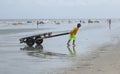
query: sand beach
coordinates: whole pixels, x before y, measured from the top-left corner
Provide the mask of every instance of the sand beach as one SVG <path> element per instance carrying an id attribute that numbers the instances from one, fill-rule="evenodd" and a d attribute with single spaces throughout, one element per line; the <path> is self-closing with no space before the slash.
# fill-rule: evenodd
<path id="1" fill-rule="evenodd" d="M 18 25 L 10 25 L 4 26 L 3 24 L 0 28 L 0 73 L 3 74 L 27 74 L 25 73 L 34 74 L 119 74 L 120 63 L 119 55 L 120 57 L 120 45 L 119 47 L 120 42 L 120 38 L 119 31 L 120 33 L 119 27 L 120 29 L 119 23 L 113 23 L 110 31 L 107 24 L 106 23 L 94 24 L 83 23 L 82 26 L 77 35 L 76 47 L 71 46 L 67 47 L 66 43 L 69 37 L 69 35 L 62 36 L 48 39 L 45 39 L 42 45 L 39 46 L 35 45 L 33 47 L 29 47 L 25 44 L 21 44 L 19 43 L 19 39 L 23 37 L 41 33 L 50 31 L 57 32 L 67 30 L 67 31 L 71 29 L 75 26 L 75 22 L 74 24 L 67 24 L 53 25 L 49 24 L 39 25 L 39 27 L 37 30 L 36 24 Z M 66 28 L 62 27 L 66 26 Z"/>

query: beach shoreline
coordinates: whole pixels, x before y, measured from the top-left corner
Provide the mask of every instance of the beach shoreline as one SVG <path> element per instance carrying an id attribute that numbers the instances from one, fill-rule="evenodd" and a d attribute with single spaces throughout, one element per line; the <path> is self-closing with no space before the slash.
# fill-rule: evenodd
<path id="1" fill-rule="evenodd" d="M 68 69 L 68 67 L 60 69 L 55 72 L 58 74 L 118 74 L 120 73 L 119 68 L 120 70 L 120 58 L 119 60 L 120 52 L 120 45 L 119 47 L 120 43 L 120 40 L 117 41 L 119 42 L 109 44 L 103 45 L 97 48 L 96 50 L 89 54 L 81 57 L 77 58 L 77 60 L 74 60 L 74 64 L 70 67 Z"/>
<path id="2" fill-rule="evenodd" d="M 112 74 L 114 71 L 119 72 L 115 70 L 119 68 L 117 65 L 119 65 L 119 42 L 120 38 L 119 33 L 120 32 L 119 28 L 119 24 L 112 24 L 112 28 L 110 31 L 105 23 L 102 24 L 83 24 L 77 35 L 76 47 L 74 49 L 71 45 L 69 49 L 66 45 L 66 41 L 67 41 L 69 36 L 64 36 L 47 39 L 44 40 L 42 51 L 35 51 L 38 50 L 42 50 L 38 48 L 37 49 L 35 45 L 29 49 L 30 48 L 25 45 L 27 44 L 20 44 L 19 41 L 20 38 L 33 35 L 42 33 L 50 31 L 54 32 L 68 30 L 72 28 L 73 28 L 74 24 L 60 25 L 51 26 L 50 24 L 43 25 L 38 29 L 36 29 L 36 25 L 32 25 L 28 26 L 29 25 L 15 26 L 7 26 L 1 27 L 0 34 L 1 34 L 0 39 L 0 43 L 1 48 L 0 52 L 2 53 L 0 56 L 0 73 L 11 74 L 22 74 L 20 73 L 27 74 L 25 73 L 34 74 L 32 73 L 39 74 L 97 74 L 101 73 L 104 74 L 110 74 L 108 70 L 112 71 L 112 68 L 114 68 Z M 71 50 L 75 50 L 75 55 L 71 54 Z M 64 29 L 63 30 L 63 26 L 65 26 L 68 28 Z M 30 70 L 26 70 L 27 67 Z M 116 57 L 114 59 L 114 56 L 118 56 Z M 21 65 L 21 62 L 25 62 L 23 63 Z M 115 61 L 112 60 L 116 59 L 115 60 Z M 20 50 L 23 49 L 25 50 Z M 112 57 L 113 59 L 110 58 Z M 116 63 L 118 60 L 117 64 Z M 113 67 L 110 66 L 112 65 Z"/>

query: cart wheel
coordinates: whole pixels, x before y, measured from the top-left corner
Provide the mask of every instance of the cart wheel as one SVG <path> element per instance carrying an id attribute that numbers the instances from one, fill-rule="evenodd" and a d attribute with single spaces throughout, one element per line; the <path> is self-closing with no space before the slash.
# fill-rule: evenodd
<path id="1" fill-rule="evenodd" d="M 27 38 L 26 43 L 28 46 L 32 47 L 34 44 L 34 39 L 32 38 Z"/>
<path id="2" fill-rule="evenodd" d="M 37 45 L 41 45 L 43 43 L 43 39 L 38 39 L 42 37 L 41 36 L 37 36 L 35 39 L 35 41 Z"/>

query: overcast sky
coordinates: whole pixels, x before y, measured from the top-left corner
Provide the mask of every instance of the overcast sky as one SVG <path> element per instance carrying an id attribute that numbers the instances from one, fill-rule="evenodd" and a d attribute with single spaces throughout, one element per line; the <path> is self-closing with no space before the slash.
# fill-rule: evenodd
<path id="1" fill-rule="evenodd" d="M 40 18 L 46 19 L 50 18 L 55 19 L 53 18 L 60 19 L 58 18 L 63 19 L 65 19 L 70 18 L 68 19 L 75 18 L 118 18 L 120 17 L 119 13 L 120 15 L 120 8 L 119 10 L 120 4 L 120 0 L 0 0 L 0 19 L 42 19 Z"/>

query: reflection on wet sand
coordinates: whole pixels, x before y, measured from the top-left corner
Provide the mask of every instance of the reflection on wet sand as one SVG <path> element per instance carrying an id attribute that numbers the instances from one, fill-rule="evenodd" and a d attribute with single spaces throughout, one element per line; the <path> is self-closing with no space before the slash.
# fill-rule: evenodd
<path id="1" fill-rule="evenodd" d="M 20 50 L 25 51 L 27 51 L 27 54 L 30 56 L 39 57 L 43 58 L 47 58 L 49 56 L 53 56 L 62 57 L 66 57 L 68 55 L 66 54 L 58 53 L 46 51 L 44 51 L 44 49 L 42 45 L 37 45 L 34 47 L 30 47 L 26 46 L 28 47 L 25 46 L 24 48 L 20 48 Z"/>
<path id="2" fill-rule="evenodd" d="M 41 45 L 37 45 L 34 47 L 25 46 L 24 48 L 19 48 L 21 49 L 19 50 L 26 51 L 29 56 L 30 56 L 38 57 L 45 58 L 45 55 L 39 53 L 43 53 L 43 46 Z"/>
<path id="3" fill-rule="evenodd" d="M 76 56 L 76 53 L 75 46 L 72 46 L 72 48 L 69 46 L 67 46 L 68 50 L 70 54 L 70 55 L 75 56 Z"/>

